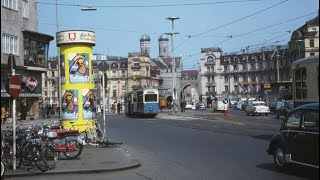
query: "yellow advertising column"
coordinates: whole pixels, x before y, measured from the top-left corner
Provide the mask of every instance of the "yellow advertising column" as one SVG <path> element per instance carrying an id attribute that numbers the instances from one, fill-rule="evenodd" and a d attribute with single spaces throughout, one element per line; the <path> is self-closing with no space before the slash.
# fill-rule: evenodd
<path id="1" fill-rule="evenodd" d="M 94 85 L 92 77 L 92 48 L 95 44 L 95 33 L 91 31 L 77 30 L 71 30 L 69 31 L 65 31 L 57 32 L 57 45 L 60 49 L 61 93 L 61 103 L 62 109 L 61 116 L 62 126 L 69 128 L 73 128 L 81 131 L 85 130 L 87 124 L 87 120 L 95 118 L 94 105 Z"/>

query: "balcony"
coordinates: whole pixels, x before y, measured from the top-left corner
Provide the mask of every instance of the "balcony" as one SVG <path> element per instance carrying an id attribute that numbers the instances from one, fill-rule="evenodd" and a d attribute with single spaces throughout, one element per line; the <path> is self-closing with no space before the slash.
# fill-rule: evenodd
<path id="1" fill-rule="evenodd" d="M 214 72 L 206 72 L 202 74 L 205 76 L 216 76 L 218 74 Z"/>
<path id="2" fill-rule="evenodd" d="M 205 62 L 204 65 L 206 66 L 210 66 L 215 65 L 217 64 L 213 61 L 214 62 Z"/>
<path id="3" fill-rule="evenodd" d="M 216 84 L 216 82 L 214 81 L 212 82 L 210 82 L 206 83 L 206 87 L 209 87 L 217 85 Z"/>

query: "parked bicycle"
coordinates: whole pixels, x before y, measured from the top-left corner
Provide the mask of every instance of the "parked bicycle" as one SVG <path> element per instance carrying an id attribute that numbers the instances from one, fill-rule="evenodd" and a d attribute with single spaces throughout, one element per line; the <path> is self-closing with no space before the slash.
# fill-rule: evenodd
<path id="1" fill-rule="evenodd" d="M 102 130 L 100 129 L 100 125 L 97 121 L 93 119 L 89 119 L 88 121 L 87 119 L 86 127 L 85 131 L 84 131 L 80 133 L 80 137 L 82 137 L 85 141 L 85 143 L 87 143 L 91 145 L 97 145 L 104 142 L 104 134 Z"/>

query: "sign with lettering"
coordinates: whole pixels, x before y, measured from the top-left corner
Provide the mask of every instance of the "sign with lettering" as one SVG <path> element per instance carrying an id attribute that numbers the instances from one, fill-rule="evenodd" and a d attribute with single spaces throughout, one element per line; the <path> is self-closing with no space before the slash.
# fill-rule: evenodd
<path id="1" fill-rule="evenodd" d="M 91 31 L 85 31 L 77 30 L 75 31 L 66 31 L 58 32 L 57 35 L 57 45 L 60 46 L 61 44 L 76 43 L 89 43 L 95 45 L 95 33 Z"/>
<path id="2" fill-rule="evenodd" d="M 78 98 L 78 90 L 62 90 L 62 118 L 68 120 L 77 120 L 79 117 Z"/>
<path id="3" fill-rule="evenodd" d="M 26 81 L 25 84 L 26 82 L 26 87 L 28 87 L 31 91 L 35 91 L 34 90 L 37 86 L 38 85 L 38 81 L 32 76 L 29 76 Z"/>
<path id="4" fill-rule="evenodd" d="M 83 119 L 90 119 L 95 117 L 95 113 L 94 96 L 94 90 L 92 89 L 82 89 L 82 109 Z"/>
<path id="5" fill-rule="evenodd" d="M 68 55 L 69 73 L 69 83 L 88 83 L 89 81 L 89 59 L 88 61 L 89 55 L 86 53 L 71 53 Z"/>

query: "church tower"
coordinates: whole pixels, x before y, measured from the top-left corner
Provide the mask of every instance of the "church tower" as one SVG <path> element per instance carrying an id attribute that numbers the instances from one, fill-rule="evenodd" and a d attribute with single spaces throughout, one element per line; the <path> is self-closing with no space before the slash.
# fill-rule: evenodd
<path id="1" fill-rule="evenodd" d="M 169 55 L 168 48 L 168 44 L 169 40 L 167 36 L 165 34 L 161 35 L 158 39 L 159 45 L 159 57 L 168 57 Z"/>
<path id="2" fill-rule="evenodd" d="M 141 53 L 145 53 L 150 54 L 150 42 L 151 40 L 149 36 L 144 34 L 140 39 L 140 49 Z"/>

